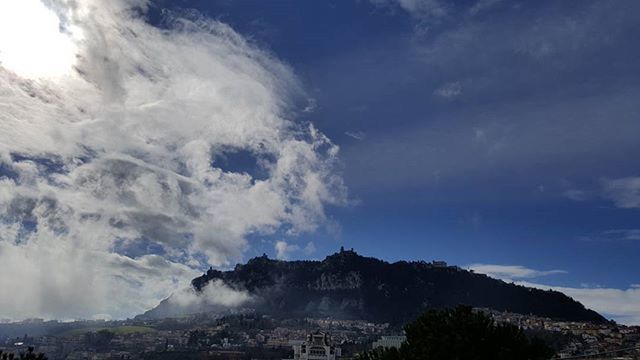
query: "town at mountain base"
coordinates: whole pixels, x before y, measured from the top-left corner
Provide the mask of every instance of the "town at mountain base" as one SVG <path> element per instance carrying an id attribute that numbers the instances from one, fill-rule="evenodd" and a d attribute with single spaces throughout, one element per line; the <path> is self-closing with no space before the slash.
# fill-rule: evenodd
<path id="1" fill-rule="evenodd" d="M 323 261 L 286 261 L 270 259 L 265 255 L 251 259 L 245 264 L 239 264 L 231 271 L 220 271 L 211 269 L 201 276 L 192 280 L 191 286 L 197 295 L 206 296 L 202 290 L 212 283 L 222 283 L 235 291 L 249 294 L 250 300 L 238 306 L 274 316 L 301 317 L 332 317 L 338 319 L 361 319 L 379 323 L 403 324 L 411 320 L 428 309 L 448 308 L 461 304 L 477 307 L 550 318 L 560 320 L 602 323 L 607 321 L 603 316 L 560 292 L 528 288 L 499 280 L 438 261 L 430 262 L 412 262 L 402 261 L 390 263 L 374 258 L 361 256 L 354 251 L 341 249 L 338 253 L 328 256 Z M 181 306 L 180 302 L 167 298 L 156 307 L 139 316 L 140 319 L 154 319 L 200 312 L 229 311 L 228 306 L 213 305 Z"/>

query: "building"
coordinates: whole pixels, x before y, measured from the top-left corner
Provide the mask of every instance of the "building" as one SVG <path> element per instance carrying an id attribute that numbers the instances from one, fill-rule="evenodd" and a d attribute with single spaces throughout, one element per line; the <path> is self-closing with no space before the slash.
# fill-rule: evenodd
<path id="1" fill-rule="evenodd" d="M 385 348 L 400 348 L 401 344 L 406 341 L 406 336 L 381 336 L 381 338 L 372 344 L 372 348 L 375 349 L 380 347 Z"/>
<path id="2" fill-rule="evenodd" d="M 306 341 L 292 343 L 294 354 L 294 360 L 335 360 L 341 357 L 341 348 L 332 346 L 331 343 L 330 336 L 325 333 L 318 332 L 307 335 Z"/>

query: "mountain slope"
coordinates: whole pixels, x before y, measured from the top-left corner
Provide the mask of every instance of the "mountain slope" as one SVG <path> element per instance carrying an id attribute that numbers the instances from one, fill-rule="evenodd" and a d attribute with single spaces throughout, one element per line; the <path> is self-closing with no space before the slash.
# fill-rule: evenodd
<path id="1" fill-rule="evenodd" d="M 379 322 L 401 323 L 413 318 L 426 309 L 448 307 L 461 304 L 566 320 L 598 322 L 606 321 L 602 316 L 562 293 L 528 288 L 511 284 L 457 268 L 420 262 L 404 262 L 388 263 L 381 260 L 360 256 L 354 251 L 342 251 L 319 261 L 281 261 L 269 259 L 265 256 L 252 259 L 245 265 L 237 265 L 233 271 L 221 271 L 211 270 L 191 282 L 197 292 L 213 281 L 222 281 L 235 289 L 248 291 L 257 301 L 250 305 L 260 312 L 284 316 L 332 316 L 338 318 L 356 318 Z M 165 300 L 157 307 L 145 313 L 141 317 L 154 318 L 175 315 L 182 310 L 173 308 L 170 301 Z"/>

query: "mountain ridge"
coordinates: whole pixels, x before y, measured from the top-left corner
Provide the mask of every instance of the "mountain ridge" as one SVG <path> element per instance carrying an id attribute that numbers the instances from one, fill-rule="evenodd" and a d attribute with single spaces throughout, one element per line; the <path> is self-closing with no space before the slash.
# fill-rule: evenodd
<path id="1" fill-rule="evenodd" d="M 535 289 L 509 283 L 454 266 L 447 266 L 445 262 L 401 261 L 391 263 L 375 258 L 361 256 L 354 251 L 342 249 L 337 253 L 330 255 L 321 261 L 304 260 L 290 261 L 269 259 L 266 255 L 250 259 L 246 264 L 237 264 L 233 270 L 223 271 L 211 269 L 201 276 L 192 280 L 191 286 L 198 295 L 205 287 L 213 282 L 221 282 L 233 289 L 249 293 L 254 300 L 251 305 L 256 311 L 278 316 L 303 317 L 329 317 L 349 319 L 361 319 L 377 322 L 402 323 L 410 320 L 428 308 L 442 308 L 462 304 L 524 314 L 529 314 L 561 320 L 602 323 L 608 321 L 595 311 L 586 308 L 580 303 L 557 291 Z M 165 299 L 157 307 L 142 314 L 142 318 L 155 318 L 177 315 L 182 310 L 174 308 L 170 299 Z"/>

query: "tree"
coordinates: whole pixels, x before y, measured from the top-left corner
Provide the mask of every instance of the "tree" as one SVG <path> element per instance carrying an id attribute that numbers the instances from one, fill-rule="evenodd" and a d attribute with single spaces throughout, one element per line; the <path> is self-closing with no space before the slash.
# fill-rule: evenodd
<path id="1" fill-rule="evenodd" d="M 19 355 L 19 359 L 22 360 L 47 360 L 47 357 L 42 353 L 38 353 L 37 355 L 34 351 L 34 347 L 29 346 L 26 353 L 20 353 Z M 0 350 L 0 359 L 5 360 L 11 360 L 15 359 L 15 355 L 12 353 L 5 353 L 4 354 L 2 350 Z"/>
<path id="2" fill-rule="evenodd" d="M 85 343 L 90 346 L 92 346 L 99 349 L 103 349 L 109 346 L 116 334 L 106 329 L 103 329 L 96 332 L 87 332 L 84 336 Z"/>
<path id="3" fill-rule="evenodd" d="M 515 360 L 539 360 L 552 358 L 554 352 L 538 339 L 529 340 L 521 329 L 509 324 L 496 324 L 492 318 L 467 306 L 460 306 L 453 309 L 439 310 L 431 310 L 422 315 L 405 327 L 407 338 L 406 342 L 398 349 L 375 349 L 359 356 L 363 360 Z"/>

